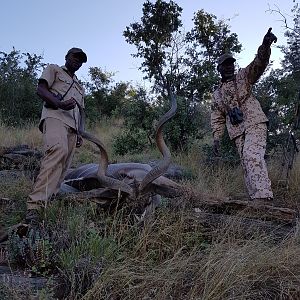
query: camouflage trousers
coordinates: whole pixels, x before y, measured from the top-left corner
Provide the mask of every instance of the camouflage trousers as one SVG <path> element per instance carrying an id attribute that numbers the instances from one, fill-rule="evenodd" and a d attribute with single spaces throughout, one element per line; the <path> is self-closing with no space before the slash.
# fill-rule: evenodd
<path id="1" fill-rule="evenodd" d="M 271 187 L 271 182 L 269 178 L 266 163 L 264 157 L 266 149 L 267 127 L 266 123 L 258 123 L 260 124 L 255 124 L 246 129 L 245 133 L 239 136 L 234 140 L 238 150 L 241 159 L 241 163 L 244 171 L 244 176 L 245 182 L 249 195 L 251 199 L 260 198 L 266 198 L 270 197 L 273 198 L 273 193 Z"/>

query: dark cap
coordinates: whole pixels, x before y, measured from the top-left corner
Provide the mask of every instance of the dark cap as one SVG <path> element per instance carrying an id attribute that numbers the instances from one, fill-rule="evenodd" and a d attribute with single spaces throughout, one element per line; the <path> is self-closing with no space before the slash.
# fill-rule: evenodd
<path id="1" fill-rule="evenodd" d="M 85 63 L 87 62 L 87 56 L 86 54 L 82 49 L 78 48 L 72 48 L 67 52 L 66 57 L 70 54 L 72 53 L 73 54 L 80 54 L 81 58 L 82 58 L 82 62 Z"/>
<path id="2" fill-rule="evenodd" d="M 236 60 L 231 53 L 226 53 L 222 55 L 221 55 L 218 60 L 218 66 L 225 62 L 227 60 L 229 60 L 233 62 L 233 64 Z"/>

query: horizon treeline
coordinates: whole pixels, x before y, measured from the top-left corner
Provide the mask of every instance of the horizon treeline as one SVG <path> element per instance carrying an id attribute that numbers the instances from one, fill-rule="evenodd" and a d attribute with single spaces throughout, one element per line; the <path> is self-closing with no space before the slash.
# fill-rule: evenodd
<path id="1" fill-rule="evenodd" d="M 88 125 L 93 126 L 105 119 L 117 118 L 123 121 L 123 132 L 115 139 L 113 147 L 115 152 L 121 155 L 140 150 L 147 145 L 151 148 L 154 143 L 154 126 L 157 121 L 169 108 L 168 88 L 171 87 L 176 96 L 178 107 L 176 116 L 167 124 L 164 130 L 166 140 L 173 151 L 186 151 L 193 145 L 201 145 L 210 156 L 211 149 L 208 141 L 212 138 L 209 121 L 210 113 L 210 96 L 219 80 L 216 68 L 216 59 L 225 52 L 238 53 L 243 49 L 236 33 L 231 33 L 229 24 L 202 10 L 195 12 L 193 20 L 193 28 L 185 33 L 181 17 L 182 8 L 173 1 L 167 2 L 158 0 L 154 4 L 147 0 L 143 5 L 143 15 L 140 21 L 128 25 L 124 30 L 123 35 L 127 43 L 134 45 L 137 51 L 132 55 L 142 60 L 140 68 L 144 75 L 145 80 L 149 80 L 149 88 L 134 86 L 129 82 L 115 82 L 114 74 L 103 70 L 98 66 L 89 68 L 89 82 L 82 82 L 86 90 L 86 111 Z M 265 75 L 255 86 L 255 94 L 269 119 L 268 152 L 284 142 L 287 132 L 293 125 L 297 106 L 300 101 L 298 97 L 300 86 L 300 10 L 296 4 L 292 10 L 294 18 L 292 26 L 286 29 L 287 44 L 280 47 L 284 57 L 280 68 L 273 69 L 271 64 Z M 38 123 L 43 103 L 36 94 L 38 76 L 46 64 L 41 56 L 31 53 L 24 53 L 14 48 L 8 53 L 0 52 L 0 121 L 4 126 L 18 127 L 28 123 Z M 223 153 L 229 153 L 227 149 L 232 148 L 226 134 L 222 143 Z"/>

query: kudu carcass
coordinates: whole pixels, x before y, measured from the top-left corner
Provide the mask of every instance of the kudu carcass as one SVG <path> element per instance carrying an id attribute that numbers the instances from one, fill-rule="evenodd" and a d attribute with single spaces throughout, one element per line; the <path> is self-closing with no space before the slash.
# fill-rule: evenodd
<path id="1" fill-rule="evenodd" d="M 177 108 L 176 98 L 170 88 L 168 88 L 168 94 L 171 104 L 170 110 L 164 115 L 160 119 L 157 124 L 155 138 L 157 146 L 163 157 L 161 161 L 153 168 L 149 164 L 135 163 L 122 163 L 108 164 L 108 156 L 104 145 L 99 139 L 86 132 L 84 128 L 85 118 L 83 110 L 80 105 L 78 105 L 81 115 L 81 119 L 79 132 L 83 138 L 93 142 L 100 150 L 100 159 L 99 164 L 92 163 L 81 166 L 69 172 L 61 186 L 61 193 L 71 192 L 76 193 L 81 197 L 95 200 L 99 204 L 103 206 L 108 206 L 116 199 L 126 198 L 135 201 L 144 200 L 145 207 L 141 216 L 142 219 L 153 211 L 161 202 L 161 196 L 169 198 L 177 197 L 183 194 L 183 187 L 179 184 L 168 178 L 162 175 L 167 171 L 171 161 L 171 154 L 164 140 L 162 130 L 165 123 L 175 115 Z"/>

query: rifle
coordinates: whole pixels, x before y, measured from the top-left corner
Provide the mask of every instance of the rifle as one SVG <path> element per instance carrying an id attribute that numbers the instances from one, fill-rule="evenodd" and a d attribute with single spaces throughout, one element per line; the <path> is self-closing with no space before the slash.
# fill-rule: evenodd
<path id="1" fill-rule="evenodd" d="M 292 128 L 289 131 L 288 137 L 284 148 L 283 155 L 282 166 L 283 172 L 282 170 L 283 179 L 279 180 L 285 182 L 285 185 L 288 190 L 288 182 L 291 169 L 292 170 L 296 155 L 299 151 L 299 147 L 298 147 L 295 135 L 295 130 L 299 129 L 300 121 L 300 91 L 299 89 L 297 105 L 296 106 L 294 120 Z"/>

